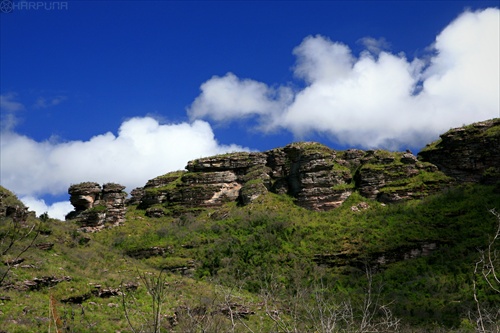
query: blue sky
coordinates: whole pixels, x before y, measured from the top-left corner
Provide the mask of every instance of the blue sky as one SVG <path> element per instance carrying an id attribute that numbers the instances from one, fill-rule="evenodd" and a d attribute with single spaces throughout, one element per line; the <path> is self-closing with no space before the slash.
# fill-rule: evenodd
<path id="1" fill-rule="evenodd" d="M 14 1 L 14 11 L 0 14 L 0 50 L 1 138 L 0 183 L 15 193 L 39 214 L 47 210 L 51 216 L 62 217 L 70 208 L 66 191 L 69 185 L 83 181 L 114 182 L 126 185 L 128 191 L 154 177 L 184 167 L 189 159 L 235 150 L 267 150 L 299 140 L 319 141 L 335 149 L 358 148 L 419 149 L 451 127 L 499 116 L 499 1 L 247 1 L 110 1 L 24 2 Z"/>

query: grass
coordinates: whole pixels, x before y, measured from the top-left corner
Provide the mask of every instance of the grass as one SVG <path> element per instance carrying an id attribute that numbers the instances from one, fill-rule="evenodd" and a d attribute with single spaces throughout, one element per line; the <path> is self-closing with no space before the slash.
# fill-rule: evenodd
<path id="1" fill-rule="evenodd" d="M 354 192 L 341 207 L 327 212 L 313 212 L 297 206 L 289 196 L 267 193 L 243 208 L 232 202 L 219 207 L 179 215 L 148 218 L 144 211 L 132 205 L 128 208 L 125 225 L 91 234 L 80 233 L 75 224 L 49 219 L 41 223 L 44 231 L 37 239 L 37 243 L 54 243 L 51 250 L 30 249 L 22 256 L 25 261 L 10 272 L 0 291 L 5 300 L 0 302 L 0 320 L 3 330 L 10 332 L 44 331 L 48 329 L 50 301 L 52 296 L 60 318 L 75 332 L 106 332 L 127 331 L 128 327 L 119 295 L 102 298 L 93 293 L 99 284 L 101 288 L 116 289 L 123 283 L 137 282 L 141 274 L 158 274 L 159 269 L 167 269 L 167 294 L 164 307 L 165 318 L 172 317 L 177 310 L 185 314 L 177 327 L 190 327 L 188 308 L 221 306 L 228 297 L 235 302 L 250 307 L 256 314 L 244 320 L 246 324 L 269 331 L 273 323 L 262 308 L 262 289 L 278 286 L 274 307 L 290 303 L 297 291 L 313 286 L 320 280 L 331 285 L 329 297 L 340 299 L 341 295 L 355 302 L 361 302 L 366 286 L 365 267 L 372 267 L 374 283 L 381 286 L 380 300 L 391 304 L 394 313 L 413 329 L 428 329 L 433 325 L 450 330 L 467 322 L 467 311 L 474 308 L 471 290 L 472 271 L 480 248 L 486 244 L 495 227 L 496 220 L 488 214 L 488 209 L 500 206 L 500 196 L 496 186 L 466 185 L 444 191 L 421 200 L 414 200 L 386 206 L 376 201 L 367 199 Z M 424 257 L 398 261 L 382 267 L 372 264 L 381 253 L 400 253 L 430 242 L 437 243 L 436 250 Z M 136 291 L 127 292 L 133 322 L 138 325 L 150 309 L 150 296 L 141 283 Z M 21 287 L 25 281 L 44 276 L 71 277 L 69 281 L 27 292 L 6 286 Z M 145 249 L 160 247 L 166 250 L 162 254 L 136 260 L 126 254 Z M 490 305 L 500 304 L 498 297 L 481 284 L 481 300 Z M 409 182 L 397 185 L 405 186 L 435 181 L 424 172 Z M 231 325 L 227 316 L 214 315 L 209 324 Z M 13 248 L 12 253 L 2 257 L 2 261 L 11 257 L 23 247 L 24 242 Z M 329 255 L 332 261 L 318 265 L 318 255 Z M 354 212 L 350 207 L 366 202 L 368 209 Z M 64 302 L 83 296 L 87 297 L 79 304 Z M 165 319 L 165 330 L 169 322 Z"/>

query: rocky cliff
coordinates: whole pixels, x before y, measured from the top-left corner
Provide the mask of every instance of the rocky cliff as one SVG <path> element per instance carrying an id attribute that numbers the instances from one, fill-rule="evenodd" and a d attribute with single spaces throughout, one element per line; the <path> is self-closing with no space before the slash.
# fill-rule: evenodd
<path id="1" fill-rule="evenodd" d="M 459 182 L 467 182 L 496 183 L 500 178 L 500 118 L 490 120 L 481 122 L 458 128 L 452 129 L 441 135 L 439 140 L 427 146 L 418 154 L 421 160 L 435 164 L 438 168 L 451 177 L 455 178 Z"/>
<path id="2" fill-rule="evenodd" d="M 266 193 L 288 194 L 293 197 L 297 205 L 313 210 L 323 211 L 339 207 L 355 190 L 365 197 L 387 203 L 421 198 L 458 183 L 467 182 L 497 183 L 500 179 L 500 118 L 449 130 L 437 141 L 429 145 L 416 156 L 409 152 L 391 152 L 383 150 L 363 150 L 353 149 L 338 151 L 316 142 L 300 142 L 263 152 L 238 152 L 197 159 L 188 162 L 185 170 L 171 172 L 148 181 L 144 187 L 133 190 L 126 204 L 136 204 L 140 209 L 145 209 L 148 216 L 155 217 L 220 206 L 226 202 L 237 202 L 244 206 Z M 101 189 L 97 183 L 83 183 L 70 187 L 71 202 L 76 210 L 68 215 L 68 219 L 76 218 L 83 227 L 93 228 L 123 223 L 125 196 L 122 185 L 107 184 Z"/>
<path id="3" fill-rule="evenodd" d="M 412 153 L 390 152 L 379 150 L 362 151 L 358 150 L 335 151 L 317 142 L 302 142 L 260 153 L 234 153 L 198 159 L 188 162 L 185 171 L 172 172 L 149 181 L 144 188 L 134 190 L 131 202 L 138 203 L 140 208 L 146 209 L 149 216 L 158 216 L 187 208 L 215 207 L 229 201 L 236 201 L 242 205 L 248 204 L 263 194 L 269 192 L 291 195 L 299 206 L 314 210 L 328 210 L 339 206 L 355 191 L 359 191 L 363 196 L 386 202 L 393 202 L 406 199 L 420 198 L 432 193 L 449 184 L 452 180 L 431 163 L 419 161 Z"/>

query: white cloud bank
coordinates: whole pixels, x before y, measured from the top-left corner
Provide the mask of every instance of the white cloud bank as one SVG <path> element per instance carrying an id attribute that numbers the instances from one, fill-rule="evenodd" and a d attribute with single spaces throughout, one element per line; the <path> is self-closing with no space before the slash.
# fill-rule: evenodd
<path id="1" fill-rule="evenodd" d="M 294 93 L 286 87 L 272 88 L 263 83 L 248 79 L 241 79 L 230 73 L 222 77 L 214 77 L 201 85 L 201 93 L 187 111 L 192 119 L 208 118 L 217 121 L 230 121 L 246 116 L 256 116 L 263 130 L 287 129 L 301 139 L 311 133 L 325 134 L 342 144 L 370 148 L 377 147 L 394 149 L 408 147 L 419 147 L 432 140 L 439 134 L 455 126 L 500 116 L 500 72 L 499 63 L 500 37 L 499 10 L 490 8 L 482 11 L 464 13 L 446 27 L 437 37 L 429 52 L 428 58 L 408 60 L 404 54 L 393 54 L 383 50 L 389 45 L 386 40 L 363 39 L 366 50 L 355 58 L 349 47 L 321 36 L 309 36 L 293 51 L 297 58 L 294 74 L 305 81 L 307 87 Z"/>
<path id="2" fill-rule="evenodd" d="M 128 191 L 139 186 L 144 186 L 147 180 L 173 170 L 184 169 L 187 161 L 192 159 L 226 152 L 248 150 L 236 145 L 220 145 L 215 139 L 211 126 L 205 121 L 197 120 L 192 123 L 162 124 L 150 117 L 130 119 L 122 123 L 117 136 L 109 132 L 92 138 L 88 141 L 52 142 L 39 142 L 9 130 L 2 131 L 0 139 L 1 146 L 0 175 L 2 186 L 16 193 L 24 203 L 39 214 L 47 211 L 51 217 L 63 219 L 65 214 L 73 208 L 67 203 L 58 203 L 47 206 L 43 200 L 36 198 L 40 195 L 49 194 L 59 195 L 66 192 L 70 184 L 74 184 L 85 181 L 95 181 L 99 183 L 115 182 L 126 186 Z"/>

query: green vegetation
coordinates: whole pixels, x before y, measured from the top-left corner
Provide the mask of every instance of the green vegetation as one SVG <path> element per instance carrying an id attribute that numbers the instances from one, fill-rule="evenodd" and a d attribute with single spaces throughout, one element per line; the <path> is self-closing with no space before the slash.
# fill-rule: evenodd
<path id="1" fill-rule="evenodd" d="M 323 155 L 332 155 L 333 151 L 328 147 L 320 143 L 316 142 L 296 142 L 290 145 L 293 147 L 300 148 L 304 150 L 305 153 L 309 154 L 313 153 L 317 153 Z"/>
<path id="2" fill-rule="evenodd" d="M 145 189 L 145 194 L 155 195 L 159 193 L 166 193 L 174 188 L 178 185 L 182 183 L 181 178 L 189 173 L 185 171 L 173 171 L 175 172 L 170 172 L 164 175 L 157 177 L 152 181 L 155 181 L 164 184 L 164 185 L 156 187 L 150 187 Z"/>
<path id="3" fill-rule="evenodd" d="M 3 206 L 24 206 L 20 200 L 10 191 L 1 186 L 0 187 L 0 204 Z"/>
<path id="4" fill-rule="evenodd" d="M 156 218 L 146 217 L 145 211 L 133 206 L 129 206 L 125 225 L 90 234 L 80 232 L 74 224 L 43 217 L 43 221 L 32 220 L 44 228 L 30 249 L 21 256 L 23 262 L 16 264 L 10 262 L 33 238 L 20 239 L 1 259 L 0 268 L 13 265 L 0 287 L 0 327 L 7 332 L 42 332 L 57 328 L 62 332 L 131 332 L 133 327 L 136 331 L 153 332 L 279 332 L 295 329 L 301 332 L 327 332 L 320 324 L 326 313 L 337 316 L 337 333 L 342 329 L 347 332 L 362 331 L 361 323 L 369 318 L 370 329 L 386 332 L 473 332 L 475 328 L 475 293 L 483 309 L 499 309 L 500 297 L 484 280 L 474 279 L 475 264 L 479 259 L 478 249 L 485 249 L 498 227 L 499 220 L 488 211 L 500 207 L 499 185 L 463 185 L 423 199 L 385 205 L 353 193 L 341 207 L 327 212 L 309 211 L 295 205 L 289 196 L 268 193 L 242 208 L 232 201 L 216 209 L 197 210 Z M 433 182 L 436 174 L 422 173 L 392 186 L 423 186 Z M 4 248 L 10 220 L 2 216 L 0 250 Z M 0 186 L 2 202 L 16 203 L 17 199 Z M 44 277 L 54 278 L 45 285 L 34 286 L 29 282 Z M 36 245 L 52 243 L 52 247 L 45 249 Z M 353 205 L 367 208 L 355 211 Z M 495 242 L 493 249 L 500 250 Z"/>

